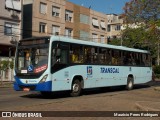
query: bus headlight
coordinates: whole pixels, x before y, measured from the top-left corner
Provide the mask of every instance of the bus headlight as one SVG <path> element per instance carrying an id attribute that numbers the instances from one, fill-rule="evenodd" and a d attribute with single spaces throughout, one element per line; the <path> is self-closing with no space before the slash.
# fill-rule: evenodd
<path id="1" fill-rule="evenodd" d="M 45 82 L 48 76 L 48 74 L 46 74 L 40 81 L 39 83 L 41 83 Z"/>

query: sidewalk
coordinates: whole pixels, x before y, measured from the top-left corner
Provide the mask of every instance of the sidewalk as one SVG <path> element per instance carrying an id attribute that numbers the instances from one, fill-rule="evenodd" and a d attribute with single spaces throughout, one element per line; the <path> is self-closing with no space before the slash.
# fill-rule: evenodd
<path id="1" fill-rule="evenodd" d="M 136 108 L 140 111 L 160 111 L 160 102 L 146 101 L 141 101 L 134 103 L 136 104 Z M 158 100 L 157 99 L 157 101 L 158 101 Z"/>
<path id="2" fill-rule="evenodd" d="M 135 103 L 138 110 L 143 111 L 160 111 L 160 102 L 158 102 L 159 100 L 158 98 L 157 102 L 153 101 L 139 101 Z M 156 91 L 159 92 L 160 95 L 160 79 L 155 79 L 155 81 L 153 81 L 157 83 L 157 86 L 155 83 L 153 84 L 155 84 L 153 88 L 155 92 Z"/>
<path id="3" fill-rule="evenodd" d="M 0 81 L 0 88 L 4 88 L 13 87 L 13 85 L 14 81 L 2 81 L 4 82 Z"/>

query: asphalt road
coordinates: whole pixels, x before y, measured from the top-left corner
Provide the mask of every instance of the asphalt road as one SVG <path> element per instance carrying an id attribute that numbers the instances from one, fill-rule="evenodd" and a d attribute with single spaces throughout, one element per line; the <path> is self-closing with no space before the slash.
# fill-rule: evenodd
<path id="1" fill-rule="evenodd" d="M 160 81 L 156 81 L 158 82 L 152 82 L 148 85 L 136 85 L 134 89 L 130 91 L 125 90 L 123 87 L 112 87 L 111 89 L 107 89 L 104 91 L 97 89 L 84 91 L 82 96 L 76 97 L 70 97 L 67 92 L 59 93 L 55 93 L 53 96 L 47 97 L 42 96 L 40 93 L 36 92 L 22 92 L 24 91 L 17 92 L 12 89 L 14 88 L 0 88 L 0 111 L 141 111 L 137 105 L 143 102 L 147 102 L 151 103 L 160 102 L 160 91 L 157 91 L 153 88 L 158 87 L 160 87 Z M 155 106 L 159 108 L 160 110 L 160 106 Z"/>

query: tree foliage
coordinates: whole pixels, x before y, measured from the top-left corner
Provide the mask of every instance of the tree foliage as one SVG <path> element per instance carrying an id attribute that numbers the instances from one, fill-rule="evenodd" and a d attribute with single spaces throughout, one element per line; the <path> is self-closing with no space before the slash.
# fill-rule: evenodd
<path id="1" fill-rule="evenodd" d="M 0 62 L 0 69 L 4 71 L 9 68 L 13 69 L 14 65 L 13 61 L 3 60 L 1 61 Z"/>
<path id="2" fill-rule="evenodd" d="M 144 46 L 145 45 L 146 37 L 147 33 L 143 27 L 133 28 L 128 27 L 122 31 L 122 35 L 121 37 L 123 38 L 119 39 L 116 39 L 111 41 L 111 44 L 118 45 L 122 44 L 123 46 L 132 47 L 130 48 L 139 47 L 137 46 L 141 47 L 138 45 Z"/>
<path id="3" fill-rule="evenodd" d="M 1 66 L 1 70 L 5 71 L 8 67 L 8 61 L 4 60 L 0 62 Z"/>
<path id="4" fill-rule="evenodd" d="M 157 44 L 160 44 L 160 0 L 130 0 L 130 2 L 127 2 L 124 7 L 124 14 L 121 16 L 124 20 L 125 25 L 126 23 L 126 28 L 123 32 L 122 30 L 123 45 L 125 45 L 129 47 L 138 47 L 140 46 L 145 48 L 146 46 L 151 49 L 150 50 L 152 53 L 153 58 L 154 56 L 155 58 L 158 53 L 157 52 L 158 47 Z M 134 24 L 135 26 L 138 25 L 140 26 L 133 28 L 135 27 L 129 27 L 127 26 L 132 25 Z M 139 43 L 139 45 L 137 45 L 134 44 Z M 141 42 L 141 46 L 140 44 Z"/>
<path id="5" fill-rule="evenodd" d="M 160 0 L 131 0 L 131 1 L 126 3 L 124 9 L 123 7 L 124 11 L 123 17 L 125 18 L 125 22 L 130 23 L 137 23 L 142 22 L 140 23 L 144 22 L 146 24 L 150 23 L 151 21 L 158 25 L 159 24 L 160 12 Z"/>

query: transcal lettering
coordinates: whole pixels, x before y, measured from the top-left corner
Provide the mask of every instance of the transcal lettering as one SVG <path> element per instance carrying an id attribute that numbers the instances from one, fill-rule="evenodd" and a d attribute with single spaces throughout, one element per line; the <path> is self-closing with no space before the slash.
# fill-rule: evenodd
<path id="1" fill-rule="evenodd" d="M 109 68 L 101 67 L 100 70 L 101 68 L 101 73 L 119 73 L 119 68 Z"/>

